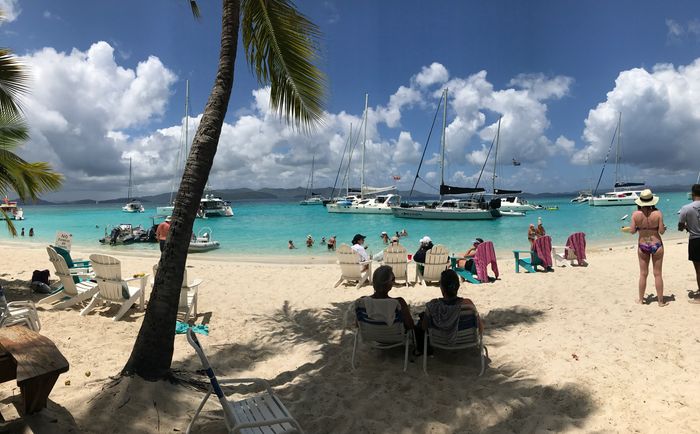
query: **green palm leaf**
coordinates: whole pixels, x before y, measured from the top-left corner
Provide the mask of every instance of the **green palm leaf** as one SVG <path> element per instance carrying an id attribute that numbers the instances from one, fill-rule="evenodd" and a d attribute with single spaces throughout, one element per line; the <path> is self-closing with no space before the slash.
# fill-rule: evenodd
<path id="1" fill-rule="evenodd" d="M 29 79 L 29 75 L 25 72 L 25 68 L 12 53 L 9 49 L 4 48 L 0 48 L 0 113 L 7 114 L 18 114 L 22 111 L 18 102 L 21 95 L 28 90 L 27 83 Z"/>
<path id="2" fill-rule="evenodd" d="M 247 59 L 260 84 L 271 84 L 271 106 L 289 122 L 293 122 L 295 126 L 309 128 L 321 121 L 323 114 L 323 104 L 326 88 L 326 80 L 324 74 L 313 64 L 317 59 L 319 28 L 296 10 L 292 2 L 287 0 L 242 0 L 241 24 L 242 38 Z"/>

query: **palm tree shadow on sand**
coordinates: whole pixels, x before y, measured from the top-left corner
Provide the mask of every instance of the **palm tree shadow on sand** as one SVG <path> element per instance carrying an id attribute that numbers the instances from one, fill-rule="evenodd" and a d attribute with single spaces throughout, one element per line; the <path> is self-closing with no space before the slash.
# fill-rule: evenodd
<path id="1" fill-rule="evenodd" d="M 403 349 L 384 351 L 373 350 L 361 345 L 358 349 L 357 370 L 351 369 L 352 333 L 342 328 L 349 303 L 334 303 L 330 308 L 295 310 L 286 302 L 273 316 L 255 316 L 251 321 L 266 334 L 256 344 L 234 344 L 205 349 L 216 372 L 221 376 L 246 370 L 282 354 L 294 358 L 295 348 L 315 348 L 304 359 L 315 359 L 267 379 L 290 411 L 307 432 L 353 433 L 358 432 L 429 432 L 433 433 L 478 432 L 496 433 L 507 432 L 561 431 L 567 429 L 581 429 L 585 420 L 596 407 L 584 385 L 566 384 L 560 387 L 541 384 L 517 366 L 507 365 L 489 366 L 482 377 L 478 377 L 479 361 L 475 351 L 453 352 L 438 352 L 428 362 L 429 376 L 423 375 L 420 358 L 413 358 L 406 373 L 402 372 Z M 484 319 L 488 327 L 485 342 L 489 346 L 489 337 L 502 331 L 535 323 L 543 315 L 542 311 L 516 307 L 491 311 Z M 208 405 L 196 425 L 194 432 L 225 432 L 222 411 L 218 405 Z M 177 368 L 190 371 L 201 368 L 198 360 L 192 358 L 178 364 Z M 250 385 L 234 388 L 236 393 L 252 393 L 258 391 Z"/>

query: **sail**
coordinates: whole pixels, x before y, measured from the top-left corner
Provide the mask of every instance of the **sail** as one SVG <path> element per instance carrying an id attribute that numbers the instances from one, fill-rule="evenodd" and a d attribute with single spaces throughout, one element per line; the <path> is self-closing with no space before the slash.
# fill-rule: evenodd
<path id="1" fill-rule="evenodd" d="M 458 187 L 441 184 L 440 189 L 440 195 L 468 194 L 484 192 L 485 190 L 482 188 L 476 188 Z"/>
<path id="2" fill-rule="evenodd" d="M 514 190 L 498 189 L 494 189 L 493 195 L 510 195 L 519 194 L 523 192 L 520 190 Z"/>
<path id="3" fill-rule="evenodd" d="M 396 190 L 396 186 L 379 187 L 363 186 L 361 191 L 363 195 L 368 194 L 377 194 Z"/>

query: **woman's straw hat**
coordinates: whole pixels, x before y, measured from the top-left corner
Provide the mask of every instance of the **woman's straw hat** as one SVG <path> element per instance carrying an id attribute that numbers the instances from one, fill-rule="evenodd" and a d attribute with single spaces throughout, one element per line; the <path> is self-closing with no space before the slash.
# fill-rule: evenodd
<path id="1" fill-rule="evenodd" d="M 641 192 L 639 196 L 634 202 L 639 206 L 653 206 L 657 204 L 659 200 L 659 197 L 654 195 L 650 189 L 646 189 Z"/>

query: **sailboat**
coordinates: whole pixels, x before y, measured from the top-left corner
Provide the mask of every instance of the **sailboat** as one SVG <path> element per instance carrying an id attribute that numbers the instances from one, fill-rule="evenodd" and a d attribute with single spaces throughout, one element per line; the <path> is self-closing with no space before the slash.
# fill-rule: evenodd
<path id="1" fill-rule="evenodd" d="M 446 146 L 446 116 L 448 91 L 446 88 L 443 93 L 444 106 L 441 145 L 441 181 L 440 190 L 441 202 L 435 206 L 392 206 L 392 212 L 395 217 L 415 219 L 448 220 L 490 220 L 501 216 L 496 204 L 486 200 L 483 195 L 476 195 L 484 192 L 484 188 L 473 188 L 449 186 L 444 183 L 445 152 Z M 442 200 L 443 195 L 453 195 L 456 194 L 471 194 L 465 199 L 452 199 Z"/>
<path id="2" fill-rule="evenodd" d="M 359 196 L 352 196 L 348 195 L 345 199 L 333 203 L 329 203 L 326 208 L 329 213 L 379 214 L 392 214 L 392 207 L 400 205 L 400 195 L 391 193 L 389 194 L 379 194 L 397 190 L 395 186 L 381 187 L 370 187 L 365 184 L 365 157 L 368 105 L 368 94 L 365 95 L 364 126 L 364 130 L 362 148 L 361 184 Z"/>
<path id="3" fill-rule="evenodd" d="M 315 154 L 312 158 L 311 172 L 305 195 L 305 199 L 300 202 L 300 205 L 323 205 L 325 199 L 319 195 L 313 192 L 314 171 L 315 161 Z"/>
<path id="4" fill-rule="evenodd" d="M 122 211 L 130 213 L 144 212 L 145 210 L 143 206 L 140 201 L 131 198 L 132 192 L 132 160 L 130 157 L 129 162 L 129 181 L 128 186 L 127 201 L 126 205 L 122 207 Z"/>
<path id="5" fill-rule="evenodd" d="M 182 176 L 188 155 L 189 135 L 189 127 L 188 123 L 189 117 L 189 79 L 186 84 L 185 112 L 180 144 L 176 161 L 176 166 L 171 186 L 169 206 L 165 206 L 157 207 L 156 216 L 163 217 L 172 215 L 174 208 L 174 200 L 177 182 Z M 200 205 L 196 217 L 201 218 L 216 217 L 220 216 L 227 217 L 232 217 L 234 214 L 230 202 L 224 200 L 218 197 L 214 196 L 209 187 L 207 187 L 207 192 L 200 200 Z"/>
<path id="6" fill-rule="evenodd" d="M 497 197 L 500 201 L 500 210 L 503 215 L 514 216 L 522 216 L 524 212 L 540 209 L 543 207 L 530 204 L 524 199 L 518 196 L 523 191 L 519 190 L 509 190 L 496 188 L 498 161 L 498 152 L 500 140 L 501 118 L 499 118 L 497 128 L 495 143 L 494 160 L 492 180 L 492 189 L 493 195 Z M 521 164 L 518 162 L 517 167 Z"/>
<path id="7" fill-rule="evenodd" d="M 589 200 L 589 205 L 594 206 L 626 206 L 635 205 L 635 200 L 638 198 L 645 186 L 645 182 L 624 182 L 620 181 L 620 168 L 622 144 L 621 125 L 621 112 L 618 118 L 618 123 L 615 131 L 613 135 L 613 140 L 617 137 L 615 169 L 615 182 L 612 191 L 604 193 L 603 195 L 596 196 L 597 190 L 603 175 L 605 168 L 605 164 L 607 161 L 607 154 L 597 184 L 592 196 Z M 609 152 L 612 147 L 613 142 L 611 141 Z"/>

